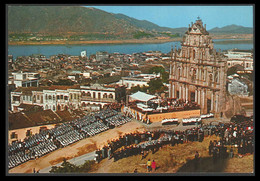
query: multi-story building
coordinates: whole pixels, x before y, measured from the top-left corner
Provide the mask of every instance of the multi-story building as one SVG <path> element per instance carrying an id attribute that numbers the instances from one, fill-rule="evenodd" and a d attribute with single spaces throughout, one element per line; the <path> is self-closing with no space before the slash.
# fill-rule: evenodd
<path id="1" fill-rule="evenodd" d="M 40 74 L 36 73 L 28 72 L 19 72 L 15 73 L 12 73 L 13 77 L 13 83 L 14 83 L 16 87 L 37 87 L 39 86 L 39 82 Z"/>
<path id="2" fill-rule="evenodd" d="M 56 98 L 58 101 L 58 96 L 56 96 L 56 90 L 43 90 L 43 106 L 44 110 L 50 109 L 54 111 L 56 111 L 57 107 L 57 105 Z"/>
<path id="3" fill-rule="evenodd" d="M 99 84 L 94 84 L 90 86 L 80 86 L 81 92 L 81 108 L 83 109 L 87 109 L 91 106 L 97 106 L 101 108 L 103 108 L 104 105 L 113 103 L 125 101 L 125 95 L 126 97 L 125 91 L 125 87 L 123 86 L 118 86 L 114 88 L 112 88 L 104 87 Z"/>
<path id="4" fill-rule="evenodd" d="M 109 58 L 109 56 L 108 52 L 96 52 L 96 60 L 99 61 L 105 60 L 105 59 Z"/>
<path id="5" fill-rule="evenodd" d="M 247 84 L 237 77 L 228 76 L 228 80 L 227 87 L 229 94 L 234 95 L 238 95 L 247 96 L 249 95 L 248 86 Z"/>
<path id="6" fill-rule="evenodd" d="M 201 109 L 201 114 L 214 113 L 219 116 L 225 103 L 226 79 L 226 70 L 227 72 L 226 60 L 222 53 L 215 51 L 213 44 L 212 39 L 206 29 L 206 25 L 203 26 L 202 20 L 198 18 L 195 23 L 192 23 L 189 27 L 183 38 L 181 45 L 181 49 L 177 50 L 175 46 L 174 53 L 172 48 L 172 56 L 171 60 L 169 80 L 170 84 L 169 97 L 172 98 L 176 98 L 194 102 L 196 102 L 200 105 Z"/>
<path id="7" fill-rule="evenodd" d="M 148 83 L 153 79 L 160 78 L 160 73 L 156 74 L 139 74 L 126 77 L 122 77 L 120 81 L 116 84 L 121 85 L 127 86 L 126 87 L 127 89 L 131 89 L 133 87 L 138 86 L 142 87 L 144 86 L 148 86 Z"/>
<path id="8" fill-rule="evenodd" d="M 252 73 L 253 69 L 253 54 L 252 50 L 243 50 L 233 49 L 228 51 L 223 55 L 227 56 L 227 64 L 228 68 L 229 68 L 236 65 L 241 65 L 244 69 L 243 71 L 247 73 Z"/>
<path id="9" fill-rule="evenodd" d="M 33 87 L 22 87 L 17 89 L 11 93 L 11 111 L 15 112 L 19 112 L 19 106 L 22 104 L 37 105 L 43 107 L 44 110 L 50 109 L 53 111 L 57 111 L 81 109 L 86 110 L 90 107 L 95 105 L 98 109 L 103 108 L 103 106 L 107 104 L 125 101 L 126 94 L 126 90 L 124 86 L 117 86 L 114 88 L 110 88 L 104 87 L 98 84 L 94 84 L 90 86 L 77 86 L 79 85 L 71 86 L 67 86 Z"/>

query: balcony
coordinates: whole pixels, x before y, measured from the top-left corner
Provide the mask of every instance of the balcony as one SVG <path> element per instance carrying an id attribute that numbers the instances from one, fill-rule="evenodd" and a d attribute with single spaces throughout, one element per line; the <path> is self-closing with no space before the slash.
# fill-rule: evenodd
<path id="1" fill-rule="evenodd" d="M 111 98 L 95 98 L 83 96 L 81 100 L 82 101 L 87 101 L 98 102 L 113 103 L 117 101 Z"/>

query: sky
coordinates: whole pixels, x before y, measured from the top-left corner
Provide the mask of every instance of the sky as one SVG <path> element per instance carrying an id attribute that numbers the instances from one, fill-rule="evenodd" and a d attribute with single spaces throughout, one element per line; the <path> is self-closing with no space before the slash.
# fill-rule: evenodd
<path id="1" fill-rule="evenodd" d="M 211 29 L 215 27 L 222 27 L 233 24 L 239 25 L 247 27 L 253 27 L 253 18 L 254 14 L 252 5 L 234 6 L 200 6 L 174 6 L 170 5 L 166 6 L 141 6 L 90 6 L 92 7 L 106 11 L 112 13 L 121 13 L 139 20 L 147 20 L 160 26 L 174 28 L 183 27 L 187 27 L 191 22 L 195 22 L 198 16 L 202 19 L 203 23 L 207 25 L 207 29 Z"/>

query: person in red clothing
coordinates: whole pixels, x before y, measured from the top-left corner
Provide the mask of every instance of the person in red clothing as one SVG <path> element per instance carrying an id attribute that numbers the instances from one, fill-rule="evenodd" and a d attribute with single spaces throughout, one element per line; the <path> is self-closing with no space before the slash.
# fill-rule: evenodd
<path id="1" fill-rule="evenodd" d="M 153 173 L 156 169 L 156 163 L 153 159 L 151 166 L 152 167 L 152 171 Z"/>

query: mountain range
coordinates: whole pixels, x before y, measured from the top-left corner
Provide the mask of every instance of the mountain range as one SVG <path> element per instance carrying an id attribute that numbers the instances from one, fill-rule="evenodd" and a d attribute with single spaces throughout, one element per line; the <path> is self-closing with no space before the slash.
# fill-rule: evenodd
<path id="1" fill-rule="evenodd" d="M 187 31 L 187 27 L 173 28 L 159 26 L 146 20 L 140 20 L 121 14 L 116 14 L 93 8 L 77 6 L 21 6 L 16 5 L 12 6 L 8 6 L 8 34 L 38 33 L 48 35 L 85 35 L 85 37 L 95 36 L 99 35 L 101 39 L 105 38 L 118 39 L 147 37 L 170 36 L 181 36 Z M 220 28 L 217 27 L 207 31 L 214 34 L 253 34 L 253 28 L 246 27 L 235 25 L 230 25 Z"/>

